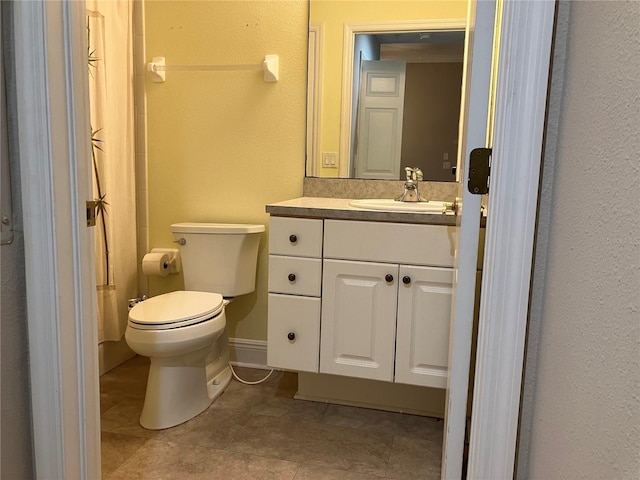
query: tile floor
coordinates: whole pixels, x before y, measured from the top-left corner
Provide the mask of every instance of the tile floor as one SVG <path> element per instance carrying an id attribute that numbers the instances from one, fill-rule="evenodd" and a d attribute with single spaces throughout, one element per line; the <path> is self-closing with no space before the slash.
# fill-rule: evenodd
<path id="1" fill-rule="evenodd" d="M 202 414 L 179 426 L 160 431 L 145 430 L 138 423 L 144 396 L 149 359 L 135 357 L 101 377 L 102 472 L 105 479 L 178 479 L 182 480 L 203 479 L 351 480 L 388 479 L 435 479 L 440 477 L 440 466 L 443 421 L 431 418 L 292 399 L 297 387 L 297 374 L 275 372 L 267 382 L 254 386 L 244 385 L 234 380 L 218 400 Z M 238 374 L 249 380 L 263 377 L 264 371 L 239 368 Z"/>

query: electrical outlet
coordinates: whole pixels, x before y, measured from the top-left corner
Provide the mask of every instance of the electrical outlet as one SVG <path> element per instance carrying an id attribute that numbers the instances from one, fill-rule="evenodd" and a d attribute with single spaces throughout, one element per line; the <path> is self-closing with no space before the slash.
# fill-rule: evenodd
<path id="1" fill-rule="evenodd" d="M 451 168 L 451 162 L 447 161 L 443 162 L 443 169 L 445 169 L 450 170 Z"/>
<path id="2" fill-rule="evenodd" d="M 337 168 L 337 160 L 338 154 L 334 152 L 323 152 L 322 157 L 322 163 L 323 167 L 328 168 Z"/>

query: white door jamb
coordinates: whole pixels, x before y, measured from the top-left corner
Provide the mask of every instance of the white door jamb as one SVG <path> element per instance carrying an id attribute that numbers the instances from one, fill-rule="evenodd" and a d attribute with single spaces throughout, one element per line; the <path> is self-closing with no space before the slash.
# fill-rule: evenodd
<path id="1" fill-rule="evenodd" d="M 93 236 L 87 229 L 84 205 L 89 186 L 89 136 L 86 45 L 85 40 L 85 2 L 52 2 L 42 1 L 14 2 L 14 21 L 16 64 L 20 171 L 24 224 L 26 284 L 35 471 L 37 478 L 100 478 L 100 444 L 97 348 L 97 328 L 95 304 L 95 277 L 93 263 Z"/>
<path id="2" fill-rule="evenodd" d="M 529 298 L 538 195 L 538 184 L 541 162 L 555 10 L 555 1 L 504 1 L 503 9 L 490 186 L 489 213 L 487 221 L 473 402 L 468 479 L 502 479 L 513 478 Z"/>

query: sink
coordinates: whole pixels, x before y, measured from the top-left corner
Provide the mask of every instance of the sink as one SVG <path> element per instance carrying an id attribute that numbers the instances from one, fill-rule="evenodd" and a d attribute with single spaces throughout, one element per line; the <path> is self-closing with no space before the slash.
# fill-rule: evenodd
<path id="1" fill-rule="evenodd" d="M 360 209 L 399 212 L 427 213 L 434 214 L 443 214 L 453 204 L 446 202 L 439 201 L 417 202 L 402 202 L 391 199 L 356 199 L 350 201 L 350 206 Z"/>

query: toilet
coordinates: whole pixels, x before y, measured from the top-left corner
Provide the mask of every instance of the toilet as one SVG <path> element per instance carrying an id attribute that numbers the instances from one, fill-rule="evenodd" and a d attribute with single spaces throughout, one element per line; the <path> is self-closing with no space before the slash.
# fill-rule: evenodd
<path id="1" fill-rule="evenodd" d="M 184 275 L 185 291 L 175 291 L 150 298 L 135 305 L 130 311 L 125 336 L 127 344 L 136 353 L 150 358 L 150 368 L 140 424 L 147 429 L 164 429 L 183 423 L 205 410 L 224 390 L 231 380 L 225 312 L 225 307 L 234 297 L 254 291 L 260 233 L 265 230 L 264 225 L 193 223 L 178 223 L 171 225 L 171 231 L 180 250 Z"/>

